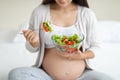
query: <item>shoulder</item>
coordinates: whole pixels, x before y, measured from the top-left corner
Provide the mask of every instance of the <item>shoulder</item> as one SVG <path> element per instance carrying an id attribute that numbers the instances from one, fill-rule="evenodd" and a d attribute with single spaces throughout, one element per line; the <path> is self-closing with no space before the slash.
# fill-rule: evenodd
<path id="1" fill-rule="evenodd" d="M 41 4 L 39 5 L 33 10 L 32 14 L 35 15 L 43 15 L 48 11 L 49 7 L 49 5 L 45 5 Z"/>
<path id="2" fill-rule="evenodd" d="M 95 14 L 93 10 L 89 8 L 81 6 L 79 6 L 79 9 L 82 15 L 88 17 L 95 17 Z"/>
<path id="3" fill-rule="evenodd" d="M 87 22 L 97 22 L 97 19 L 95 14 L 93 10 L 89 8 L 81 6 L 79 6 L 80 17 L 83 17 L 81 18 Z"/>

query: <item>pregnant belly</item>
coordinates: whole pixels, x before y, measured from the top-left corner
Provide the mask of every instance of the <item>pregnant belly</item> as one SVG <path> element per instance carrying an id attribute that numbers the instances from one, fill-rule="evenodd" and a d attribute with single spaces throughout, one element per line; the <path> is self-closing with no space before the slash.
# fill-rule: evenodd
<path id="1" fill-rule="evenodd" d="M 44 54 L 46 54 L 44 58 L 43 63 L 42 65 L 46 72 L 55 80 L 74 80 L 78 78 L 83 72 L 85 68 L 85 64 L 84 60 L 71 60 L 64 58 L 61 56 L 57 54 L 55 50 L 51 50 L 53 51 L 48 51 Z"/>

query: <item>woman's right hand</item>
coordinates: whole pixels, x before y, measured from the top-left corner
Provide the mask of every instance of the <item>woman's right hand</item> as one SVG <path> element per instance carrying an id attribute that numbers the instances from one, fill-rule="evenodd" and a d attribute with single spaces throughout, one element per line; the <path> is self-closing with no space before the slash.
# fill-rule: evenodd
<path id="1" fill-rule="evenodd" d="M 25 37 L 28 42 L 29 40 L 29 42 L 32 46 L 33 47 L 38 47 L 39 45 L 39 37 L 36 32 L 37 31 L 27 30 L 23 30 L 24 37 Z"/>

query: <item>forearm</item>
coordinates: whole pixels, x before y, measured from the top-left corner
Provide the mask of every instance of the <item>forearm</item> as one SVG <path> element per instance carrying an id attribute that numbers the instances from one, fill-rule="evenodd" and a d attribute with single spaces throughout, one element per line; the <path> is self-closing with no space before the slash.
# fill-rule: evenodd
<path id="1" fill-rule="evenodd" d="M 94 58 L 95 55 L 94 54 L 91 50 L 88 50 L 84 52 L 79 51 L 73 55 L 69 56 L 69 59 L 80 60 L 89 59 Z"/>

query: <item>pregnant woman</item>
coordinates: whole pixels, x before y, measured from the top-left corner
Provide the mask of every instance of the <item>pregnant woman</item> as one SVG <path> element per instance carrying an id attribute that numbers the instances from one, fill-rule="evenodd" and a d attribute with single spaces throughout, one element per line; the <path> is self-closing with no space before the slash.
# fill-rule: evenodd
<path id="1" fill-rule="evenodd" d="M 88 0 L 43 0 L 42 4 L 41 4 L 36 8 L 35 8 L 33 12 L 30 20 L 29 29 L 27 30 L 23 30 L 23 33 L 26 39 L 26 48 L 31 52 L 37 52 L 38 50 L 38 55 L 36 63 L 33 67 L 29 67 L 19 68 L 14 69 L 9 73 L 9 77 L 8 80 L 112 80 L 110 77 L 105 74 L 98 72 L 94 70 L 88 65 L 88 60 L 94 58 L 99 48 L 99 41 L 95 38 L 97 37 L 95 31 L 96 18 L 93 11 L 89 8 L 87 1 Z M 51 39 L 52 35 L 53 34 L 70 36 L 74 34 L 80 34 L 82 33 L 85 37 L 80 48 L 75 54 L 64 54 L 56 49 Z M 49 22 L 53 31 L 52 32 L 48 32 L 47 33 L 45 29 L 43 29 L 43 22 Z"/>

